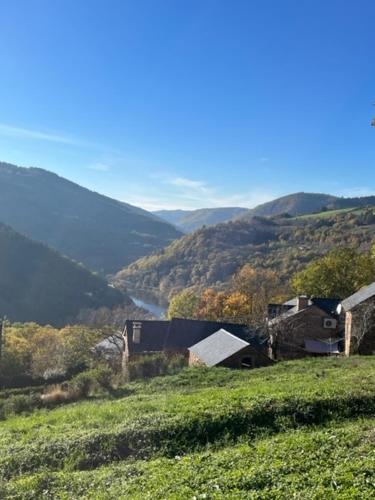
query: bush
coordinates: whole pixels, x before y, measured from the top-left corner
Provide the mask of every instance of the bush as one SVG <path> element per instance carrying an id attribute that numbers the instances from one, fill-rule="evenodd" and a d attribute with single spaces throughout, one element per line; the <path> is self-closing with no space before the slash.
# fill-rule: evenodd
<path id="1" fill-rule="evenodd" d="M 28 413 L 32 412 L 35 408 L 39 408 L 41 405 L 41 400 L 39 396 L 35 394 L 31 395 L 18 395 L 12 396 L 7 399 L 3 403 L 3 411 L 5 415 L 12 414 Z"/>
<path id="2" fill-rule="evenodd" d="M 54 367 L 56 368 L 50 368 L 46 370 L 43 374 L 43 378 L 46 382 L 51 384 L 54 383 L 59 383 L 67 379 L 67 374 L 66 370 L 59 368 Z"/>
<path id="3" fill-rule="evenodd" d="M 113 378 L 113 372 L 111 368 L 107 366 L 103 365 L 102 365 L 90 371 L 90 373 L 95 381 L 96 381 L 100 388 L 110 391 L 111 390 L 113 386 L 112 382 Z"/>
<path id="4" fill-rule="evenodd" d="M 129 381 L 145 378 L 150 378 L 165 375 L 170 375 L 176 373 L 186 366 L 187 362 L 185 356 L 174 354 L 172 355 L 164 353 L 156 353 L 158 354 L 143 355 L 129 362 L 127 368 L 127 377 Z"/>
<path id="5" fill-rule="evenodd" d="M 46 393 L 41 396 L 41 400 L 45 405 L 52 406 L 65 403 L 70 402 L 74 400 L 74 395 L 73 393 L 63 389 L 61 386 L 54 386 Z"/>
<path id="6" fill-rule="evenodd" d="M 69 392 L 74 393 L 77 398 L 87 398 L 93 385 L 94 380 L 91 371 L 86 371 L 88 372 L 83 372 L 77 375 L 70 380 L 68 385 L 69 389 Z"/>
<path id="7" fill-rule="evenodd" d="M 108 391 L 112 389 L 112 383 L 113 371 L 107 366 L 103 365 L 91 370 L 80 373 L 71 379 L 67 384 L 67 389 L 70 394 L 76 398 L 79 399 L 88 397 L 90 393 L 99 388 L 104 389 Z"/>

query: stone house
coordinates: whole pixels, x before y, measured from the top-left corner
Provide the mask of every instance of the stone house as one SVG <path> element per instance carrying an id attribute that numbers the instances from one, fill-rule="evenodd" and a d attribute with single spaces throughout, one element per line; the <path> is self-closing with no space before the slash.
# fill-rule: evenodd
<path id="1" fill-rule="evenodd" d="M 174 318 L 169 321 L 157 320 L 159 321 L 147 320 L 126 320 L 123 332 L 123 351 L 122 362 L 124 370 L 128 362 L 135 359 L 140 356 L 148 355 L 159 352 L 164 352 L 172 354 L 183 354 L 188 359 L 189 352 L 188 348 L 223 328 L 234 335 L 245 340 L 254 336 L 245 325 L 210 321 L 192 320 L 186 319 Z"/>
<path id="2" fill-rule="evenodd" d="M 189 366 L 200 365 L 209 367 L 220 366 L 231 368 L 245 368 L 247 369 L 270 365 L 272 361 L 262 350 L 261 346 L 255 337 L 253 341 L 248 342 L 237 337 L 224 329 L 221 329 L 202 340 L 188 349 L 189 353 Z"/>
<path id="3" fill-rule="evenodd" d="M 343 301 L 339 307 L 339 311 L 345 318 L 345 354 L 348 356 L 355 353 L 362 354 L 371 354 L 375 353 L 375 282 L 363 288 Z"/>
<path id="4" fill-rule="evenodd" d="M 126 320 L 122 336 L 124 340 L 123 345 L 123 353 L 122 360 L 123 368 L 125 368 L 128 362 L 135 359 L 140 356 L 148 355 L 163 351 L 169 326 L 170 321 L 154 320 Z"/>
<path id="5" fill-rule="evenodd" d="M 269 310 L 268 328 L 269 332 L 269 353 L 271 358 L 279 360 L 294 359 L 310 356 L 338 354 L 343 350 L 343 341 L 342 326 L 336 309 L 341 301 L 337 299 L 309 298 L 305 296 L 299 296 L 283 304 L 277 305 L 271 304 Z"/>

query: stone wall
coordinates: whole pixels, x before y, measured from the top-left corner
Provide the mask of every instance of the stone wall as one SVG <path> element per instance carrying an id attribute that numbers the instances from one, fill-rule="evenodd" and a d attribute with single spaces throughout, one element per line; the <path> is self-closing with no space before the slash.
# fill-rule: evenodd
<path id="1" fill-rule="evenodd" d="M 311 306 L 287 318 L 282 319 L 273 326 L 271 330 L 271 340 L 270 345 L 273 359 L 281 360 L 286 359 L 296 359 L 312 355 L 304 350 L 304 340 L 323 340 L 338 337 L 340 326 L 339 320 L 335 329 L 324 328 L 324 318 L 337 319 L 315 306 Z"/>

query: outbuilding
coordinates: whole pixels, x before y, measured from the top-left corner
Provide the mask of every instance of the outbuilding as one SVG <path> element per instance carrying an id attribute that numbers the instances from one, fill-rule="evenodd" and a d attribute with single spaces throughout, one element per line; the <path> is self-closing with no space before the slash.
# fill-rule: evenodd
<path id="1" fill-rule="evenodd" d="M 272 363 L 271 359 L 262 352 L 257 347 L 249 342 L 237 337 L 226 330 L 222 328 L 216 332 L 189 348 L 189 366 L 200 365 L 209 367 L 220 366 L 232 368 L 254 368 L 268 365 Z M 256 340 L 252 341 L 255 344 Z"/>

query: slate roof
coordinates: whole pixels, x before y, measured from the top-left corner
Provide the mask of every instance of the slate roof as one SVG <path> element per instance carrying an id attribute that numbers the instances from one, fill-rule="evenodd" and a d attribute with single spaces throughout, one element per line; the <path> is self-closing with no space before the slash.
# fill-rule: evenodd
<path id="1" fill-rule="evenodd" d="M 336 298 L 329 298 L 311 297 L 308 302 L 308 306 L 315 305 L 329 314 L 335 314 L 337 307 L 340 303 L 340 299 Z M 293 307 L 297 306 L 297 297 L 295 297 L 282 304 L 282 306 Z"/>
<path id="2" fill-rule="evenodd" d="M 374 296 L 375 296 L 375 282 L 368 286 L 361 289 L 357 292 L 352 295 L 341 302 L 342 307 L 345 311 L 349 311 Z"/>
<path id="3" fill-rule="evenodd" d="M 216 365 L 250 345 L 249 343 L 239 338 L 222 328 L 221 329 L 197 343 L 189 348 L 189 351 L 199 358 L 206 366 L 211 367 Z"/>
<path id="4" fill-rule="evenodd" d="M 126 320 L 125 327 L 127 335 L 129 353 L 150 352 L 155 352 L 163 350 L 170 322 L 168 321 L 140 320 L 141 321 Z M 141 323 L 141 332 L 140 343 L 136 344 L 133 343 L 133 323 Z"/>
<path id="5" fill-rule="evenodd" d="M 165 350 L 180 350 L 187 349 L 201 341 L 221 329 L 224 329 L 228 332 L 243 340 L 249 340 L 253 335 L 245 325 L 219 322 L 181 319 L 177 318 L 173 318 L 170 323 L 165 342 Z"/>

